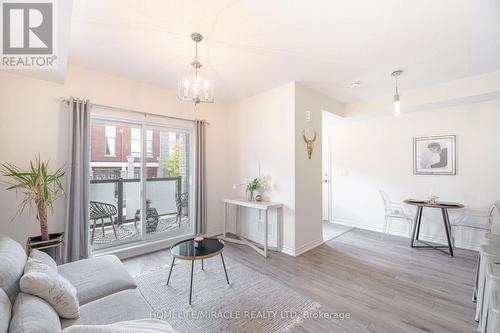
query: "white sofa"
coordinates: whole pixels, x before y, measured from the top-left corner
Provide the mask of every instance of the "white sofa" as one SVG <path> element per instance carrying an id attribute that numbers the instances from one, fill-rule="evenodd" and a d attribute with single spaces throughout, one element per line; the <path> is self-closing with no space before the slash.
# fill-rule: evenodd
<path id="1" fill-rule="evenodd" d="M 114 256 L 108 255 L 75 262 L 58 266 L 58 272 L 75 286 L 80 306 L 80 317 L 76 319 L 60 319 L 61 328 L 77 325 L 103 325 L 139 319 L 150 318 L 152 309 L 139 292 L 133 278 L 127 271 L 119 259 Z M 19 281 L 23 274 L 27 256 L 22 246 L 15 241 L 0 234 L 0 286 L 13 304 L 19 292 Z"/>

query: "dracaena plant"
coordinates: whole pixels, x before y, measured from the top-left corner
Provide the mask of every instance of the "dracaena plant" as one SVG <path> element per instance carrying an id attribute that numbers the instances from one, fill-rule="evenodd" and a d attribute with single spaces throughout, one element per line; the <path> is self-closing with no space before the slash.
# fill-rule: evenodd
<path id="1" fill-rule="evenodd" d="M 61 180 L 65 174 L 64 167 L 59 168 L 53 172 L 48 171 L 49 162 L 43 162 L 39 155 L 35 160 L 30 162 L 30 167 L 25 170 L 11 163 L 2 163 L 0 169 L 0 173 L 9 179 L 3 182 L 7 185 L 7 190 L 15 190 L 17 195 L 20 192 L 25 196 L 19 205 L 17 213 L 15 217 L 21 214 L 28 208 L 36 213 L 36 217 L 40 224 L 42 240 L 49 240 L 49 235 L 47 221 L 47 210 L 53 211 L 53 202 L 64 193 L 64 191 Z"/>

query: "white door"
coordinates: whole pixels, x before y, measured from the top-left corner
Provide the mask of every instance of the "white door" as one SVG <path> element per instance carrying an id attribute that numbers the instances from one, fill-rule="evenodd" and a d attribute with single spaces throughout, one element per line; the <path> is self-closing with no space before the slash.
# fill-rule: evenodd
<path id="1" fill-rule="evenodd" d="M 325 221 L 330 221 L 331 219 L 331 171 L 331 137 L 325 137 L 323 142 L 322 161 L 322 219 Z"/>

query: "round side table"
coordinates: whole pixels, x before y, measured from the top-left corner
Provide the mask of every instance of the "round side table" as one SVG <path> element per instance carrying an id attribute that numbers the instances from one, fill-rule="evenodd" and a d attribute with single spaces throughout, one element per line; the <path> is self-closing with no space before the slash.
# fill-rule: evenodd
<path id="1" fill-rule="evenodd" d="M 203 240 L 203 247 L 199 248 L 195 248 L 194 239 L 190 239 L 183 241 L 177 243 L 171 247 L 172 261 L 167 281 L 168 286 L 175 260 L 176 259 L 191 260 L 191 277 L 190 281 L 189 304 L 191 304 L 192 296 L 193 276 L 194 264 L 195 260 L 202 260 L 202 269 L 204 269 L 203 264 L 203 260 L 216 256 L 220 254 L 227 283 L 229 285 L 229 281 L 223 255 L 224 244 L 217 239 L 208 238 Z"/>

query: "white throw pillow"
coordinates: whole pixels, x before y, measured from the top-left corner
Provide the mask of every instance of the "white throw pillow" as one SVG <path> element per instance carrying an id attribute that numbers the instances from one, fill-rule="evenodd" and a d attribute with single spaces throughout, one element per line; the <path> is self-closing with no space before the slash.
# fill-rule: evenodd
<path id="1" fill-rule="evenodd" d="M 58 270 L 57 268 L 57 264 L 50 255 L 42 251 L 36 249 L 32 249 L 30 253 L 30 258 L 38 260 L 47 265 L 56 271 Z"/>
<path id="2" fill-rule="evenodd" d="M 11 312 L 12 306 L 9 298 L 4 291 L 0 287 L 0 333 L 7 333 L 11 316 Z"/>
<path id="3" fill-rule="evenodd" d="M 67 280 L 47 265 L 38 260 L 28 258 L 25 268 L 23 276 L 20 281 L 20 289 L 25 293 L 37 296 L 48 302 L 62 318 L 79 318 L 79 302 L 77 296 L 77 292 L 74 286 Z"/>
<path id="4" fill-rule="evenodd" d="M 61 326 L 58 314 L 56 312 L 50 304 L 38 297 L 20 292 L 17 296 L 12 311 L 12 319 L 10 323 L 9 333 L 56 333 L 61 332 Z"/>

